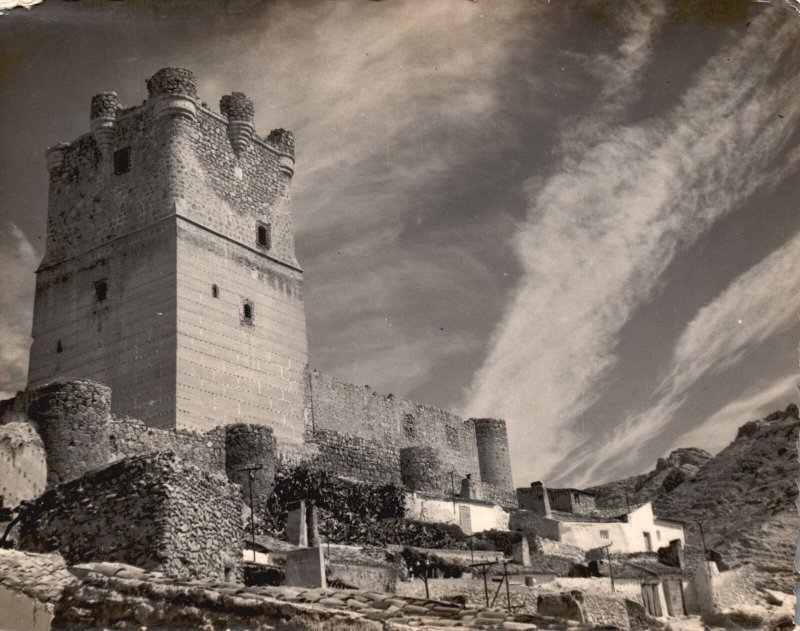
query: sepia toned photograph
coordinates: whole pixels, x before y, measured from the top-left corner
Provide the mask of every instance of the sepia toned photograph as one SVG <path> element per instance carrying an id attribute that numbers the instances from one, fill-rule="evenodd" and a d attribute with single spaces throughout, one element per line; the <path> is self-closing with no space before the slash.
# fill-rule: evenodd
<path id="1" fill-rule="evenodd" d="M 646 631 L 796 630 L 800 459 L 800 0 L 0 0 L 0 631 L 254 631 L 565 630 Z"/>

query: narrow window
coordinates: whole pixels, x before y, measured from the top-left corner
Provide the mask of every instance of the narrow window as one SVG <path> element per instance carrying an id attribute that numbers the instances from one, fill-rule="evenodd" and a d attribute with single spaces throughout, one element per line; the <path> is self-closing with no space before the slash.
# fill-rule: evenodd
<path id="1" fill-rule="evenodd" d="M 604 539 L 608 539 L 610 538 L 608 530 L 600 530 L 600 538 Z"/>
<path id="2" fill-rule="evenodd" d="M 211 289 L 213 298 L 219 298 L 219 289 L 217 285 L 216 284 L 212 284 L 212 288 Z"/>
<path id="3" fill-rule="evenodd" d="M 259 224 L 257 228 L 257 242 L 259 246 L 270 250 L 271 244 L 271 224 Z"/>
<path id="4" fill-rule="evenodd" d="M 63 350 L 62 344 L 60 340 L 58 340 L 57 345 L 56 351 L 57 353 L 61 353 Z"/>
<path id="5" fill-rule="evenodd" d="M 119 150 L 114 153 L 114 172 L 116 176 L 127 172 L 130 170 L 130 163 L 131 147 L 126 147 Z"/>
<path id="6" fill-rule="evenodd" d="M 657 530 L 656 533 L 656 537 L 659 542 L 661 539 L 661 534 L 660 530 Z"/>
<path id="7" fill-rule="evenodd" d="M 245 301 L 243 308 L 243 324 L 252 325 L 253 323 L 253 316 L 254 310 L 253 305 L 250 301 Z"/>
<path id="8" fill-rule="evenodd" d="M 98 302 L 102 302 L 106 300 L 107 296 L 107 292 L 108 288 L 106 280 L 100 280 L 95 283 L 95 297 Z"/>

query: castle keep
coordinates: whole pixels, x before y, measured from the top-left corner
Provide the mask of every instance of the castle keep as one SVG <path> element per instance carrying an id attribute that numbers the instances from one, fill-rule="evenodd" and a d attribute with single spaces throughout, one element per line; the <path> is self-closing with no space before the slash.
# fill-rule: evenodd
<path id="1" fill-rule="evenodd" d="M 469 478 L 463 498 L 516 506 L 505 423 L 495 419 L 463 419 L 447 411 L 344 382 L 308 368 L 302 271 L 295 257 L 290 188 L 294 167 L 294 140 L 291 132 L 279 128 L 264 136 L 256 133 L 252 100 L 238 91 L 222 97 L 218 114 L 198 98 L 194 73 L 180 68 L 163 68 L 147 81 L 148 97 L 140 106 L 122 108 L 115 93 L 99 93 L 91 100 L 91 131 L 71 143 L 53 146 L 46 152 L 50 181 L 46 253 L 38 270 L 28 389 L 0 406 L 0 423 L 26 422 L 35 427 L 46 467 L 46 480 L 29 482 L 30 489 L 52 488 L 118 460 L 169 450 L 187 463 L 246 487 L 245 467 L 262 467 L 253 479 L 255 502 L 269 494 L 277 465 L 310 462 L 338 475 L 377 484 L 396 484 L 433 498 L 448 498 Z M 13 456 L 0 449 L 0 468 L 20 477 Z"/>
<path id="2" fill-rule="evenodd" d="M 46 254 L 38 271 L 29 382 L 32 387 L 59 378 L 89 378 L 112 387 L 114 411 L 162 428 L 188 427 L 204 431 L 234 421 L 268 425 L 285 442 L 302 442 L 304 430 L 304 380 L 307 352 L 301 271 L 295 259 L 289 188 L 294 166 L 292 133 L 276 129 L 263 139 L 254 133 L 252 100 L 237 92 L 222 98 L 220 116 L 197 99 L 195 75 L 184 69 L 162 69 L 147 82 L 149 98 L 140 106 L 122 109 L 114 93 L 96 94 L 91 103 L 91 132 L 71 143 L 54 146 L 47 151 L 50 185 Z"/>

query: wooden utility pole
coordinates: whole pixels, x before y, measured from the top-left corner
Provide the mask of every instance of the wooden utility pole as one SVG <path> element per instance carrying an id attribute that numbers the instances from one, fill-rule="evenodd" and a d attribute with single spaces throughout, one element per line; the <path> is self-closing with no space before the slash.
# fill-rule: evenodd
<path id="1" fill-rule="evenodd" d="M 609 575 L 611 583 L 612 590 L 615 594 L 615 582 L 613 572 L 613 568 L 611 559 L 610 554 L 610 548 L 613 542 L 605 546 L 609 568 Z"/>
<path id="2" fill-rule="evenodd" d="M 255 508 L 253 498 L 252 484 L 255 478 L 255 472 L 264 468 L 261 466 L 256 466 L 254 467 L 248 467 L 239 469 L 238 471 L 248 473 L 248 478 L 249 494 L 251 513 L 250 519 L 251 523 L 251 544 L 253 555 L 253 562 L 256 563 L 255 534 L 255 524 L 254 520 L 255 512 Z"/>

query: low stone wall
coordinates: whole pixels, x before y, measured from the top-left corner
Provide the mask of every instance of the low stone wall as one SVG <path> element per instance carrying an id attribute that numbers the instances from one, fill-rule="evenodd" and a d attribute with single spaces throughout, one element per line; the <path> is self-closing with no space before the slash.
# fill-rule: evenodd
<path id="1" fill-rule="evenodd" d="M 22 549 L 37 552 L 59 551 L 70 564 L 97 560 L 122 562 L 147 569 L 162 571 L 168 576 L 222 580 L 239 577 L 242 556 L 242 502 L 239 488 L 228 483 L 224 476 L 200 469 L 181 461 L 173 452 L 128 458 L 48 491 L 23 513 L 19 525 L 19 544 Z"/>
<path id="2" fill-rule="evenodd" d="M 376 484 L 400 484 L 400 463 L 398 450 L 389 445 L 372 440 L 344 434 L 331 430 L 314 431 L 313 440 L 320 452 L 315 461 L 319 466 L 342 477 L 350 477 Z"/>
<path id="3" fill-rule="evenodd" d="M 624 599 L 616 596 L 607 596 L 592 594 L 583 594 L 584 621 L 599 626 L 604 626 L 615 627 L 623 631 L 630 631 L 631 627 L 628 615 L 628 611 Z"/>
<path id="4" fill-rule="evenodd" d="M 378 592 L 392 593 L 396 591 L 398 572 L 397 568 L 387 566 L 358 564 L 351 562 L 329 562 L 326 569 L 328 584 L 345 586 L 349 588 Z"/>

